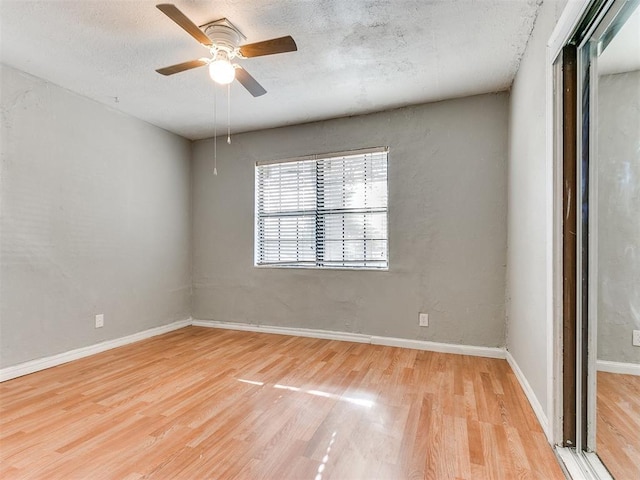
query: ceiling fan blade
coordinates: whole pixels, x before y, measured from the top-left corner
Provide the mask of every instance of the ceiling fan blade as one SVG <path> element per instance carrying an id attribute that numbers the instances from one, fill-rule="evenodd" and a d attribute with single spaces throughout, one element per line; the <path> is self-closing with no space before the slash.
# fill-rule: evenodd
<path id="1" fill-rule="evenodd" d="M 159 4 L 155 6 L 193 37 L 198 42 L 206 46 L 211 46 L 212 42 L 206 34 L 177 8 L 174 4 Z"/>
<path id="2" fill-rule="evenodd" d="M 170 75 L 206 65 L 209 63 L 207 59 L 200 59 L 196 60 L 193 60 L 158 69 L 155 71 L 165 76 Z"/>
<path id="3" fill-rule="evenodd" d="M 266 90 L 245 70 L 241 67 L 237 65 L 235 73 L 235 78 L 255 97 L 257 97 L 265 94 Z"/>
<path id="4" fill-rule="evenodd" d="M 241 55 L 248 58 L 288 52 L 297 51 L 297 46 L 294 40 L 291 36 L 282 37 L 245 45 L 239 48 Z"/>

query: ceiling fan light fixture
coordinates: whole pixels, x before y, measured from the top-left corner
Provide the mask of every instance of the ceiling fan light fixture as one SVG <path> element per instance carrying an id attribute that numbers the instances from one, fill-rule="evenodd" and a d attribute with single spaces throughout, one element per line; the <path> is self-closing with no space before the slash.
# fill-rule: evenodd
<path id="1" fill-rule="evenodd" d="M 223 51 L 219 51 L 214 61 L 209 64 L 209 73 L 211 78 L 217 83 L 223 85 L 230 84 L 235 78 L 235 68 L 230 62 L 228 54 Z"/>

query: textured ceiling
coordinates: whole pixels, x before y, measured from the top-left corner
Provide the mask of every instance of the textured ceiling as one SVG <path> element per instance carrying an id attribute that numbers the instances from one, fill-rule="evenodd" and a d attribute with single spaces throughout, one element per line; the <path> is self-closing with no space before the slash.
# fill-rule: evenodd
<path id="1" fill-rule="evenodd" d="M 236 82 L 231 86 L 231 119 L 233 131 L 246 131 L 377 111 L 401 106 L 508 89 L 511 84 L 534 23 L 540 0 L 227 0 L 201 1 L 173 0 L 177 7 L 198 25 L 226 16 L 245 34 L 248 43 L 291 34 L 297 42 L 298 52 L 248 59 L 240 62 L 269 92 L 255 99 Z M 213 135 L 213 88 L 206 67 L 163 78 L 154 69 L 208 55 L 207 51 L 155 7 L 156 1 L 63 0 L 33 1 L 0 0 L 0 61 L 193 140 Z M 218 129 L 226 128 L 226 89 L 218 88 Z"/>

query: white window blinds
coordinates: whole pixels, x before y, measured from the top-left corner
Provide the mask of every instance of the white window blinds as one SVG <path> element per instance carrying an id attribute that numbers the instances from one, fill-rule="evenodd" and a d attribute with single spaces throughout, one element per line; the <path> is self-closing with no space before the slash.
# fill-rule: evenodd
<path id="1" fill-rule="evenodd" d="M 376 148 L 357 152 L 347 152 L 279 162 L 257 163 L 255 177 L 256 211 L 255 265 L 273 265 L 271 266 L 388 269 L 387 186 L 387 148 Z"/>

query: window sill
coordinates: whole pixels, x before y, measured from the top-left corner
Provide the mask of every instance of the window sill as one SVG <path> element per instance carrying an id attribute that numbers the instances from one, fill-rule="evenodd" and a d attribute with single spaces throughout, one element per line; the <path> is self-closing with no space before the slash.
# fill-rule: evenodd
<path id="1" fill-rule="evenodd" d="M 339 266 L 332 267 L 298 266 L 270 265 L 255 265 L 254 263 L 253 267 L 259 269 L 267 269 L 290 270 L 303 270 L 326 271 L 355 271 L 378 272 L 389 272 L 389 267 L 380 268 L 360 267 L 337 267 Z"/>

